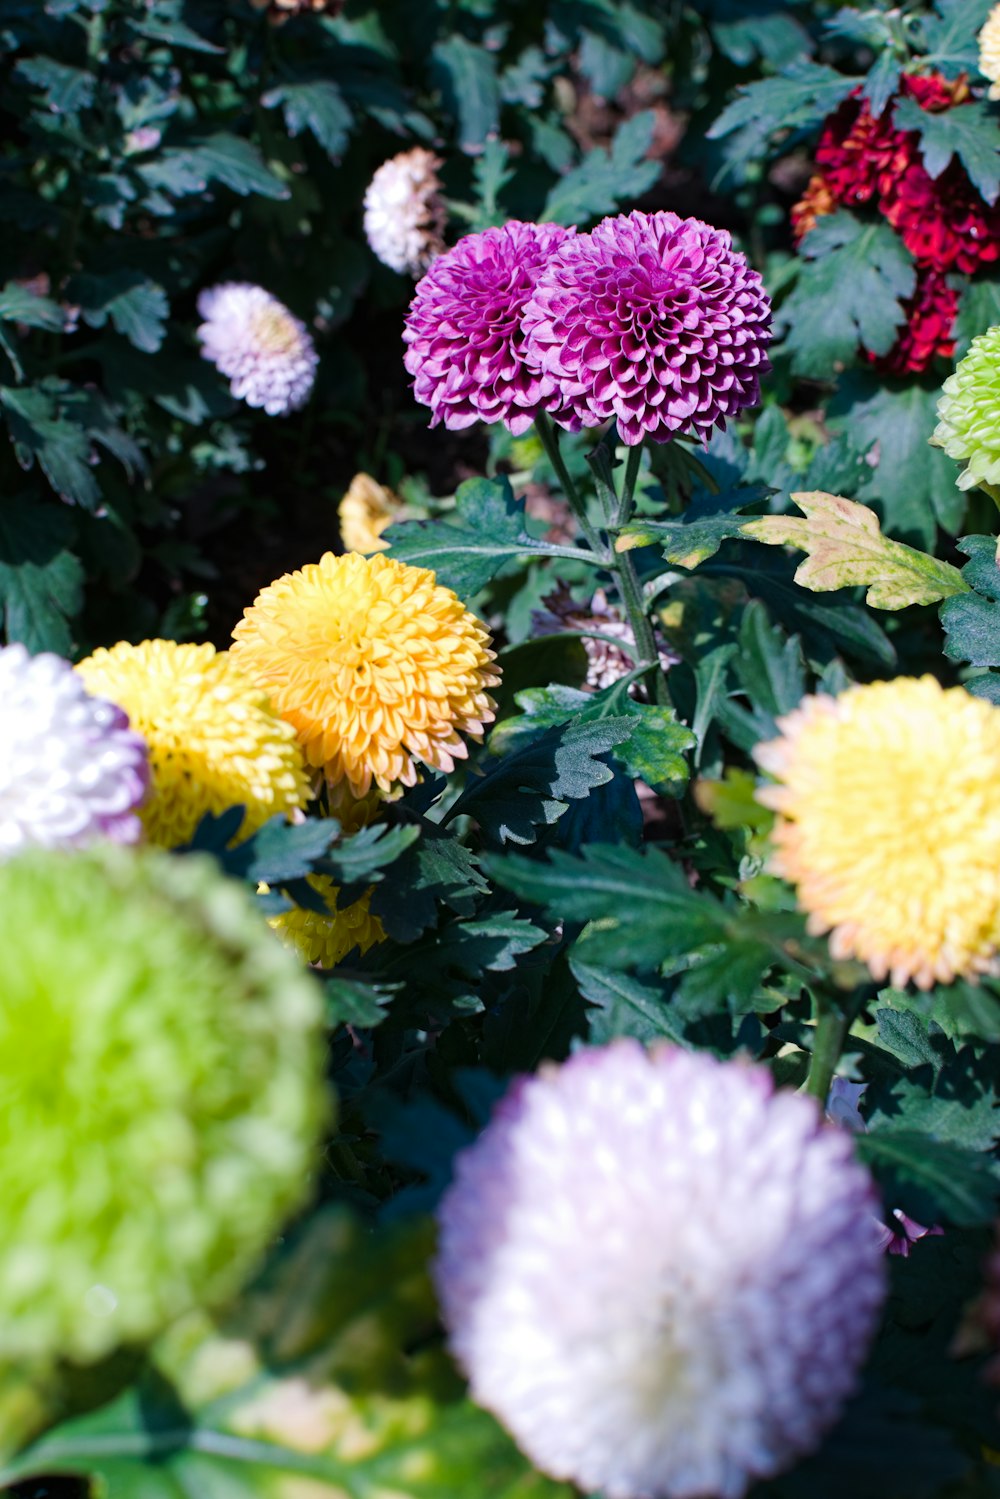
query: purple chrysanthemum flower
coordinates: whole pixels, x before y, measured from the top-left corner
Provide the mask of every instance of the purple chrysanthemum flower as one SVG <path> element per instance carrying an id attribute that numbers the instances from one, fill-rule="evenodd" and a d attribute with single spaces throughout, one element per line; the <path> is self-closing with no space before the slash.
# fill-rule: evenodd
<path id="1" fill-rule="evenodd" d="M 562 402 L 553 379 L 526 363 L 521 318 L 524 307 L 549 259 L 575 232 L 554 224 L 539 225 L 515 221 L 464 237 L 454 248 L 437 258 L 418 285 L 406 319 L 404 340 L 408 345 L 403 364 L 414 379 L 414 396 L 433 411 L 432 426 L 442 422 L 450 429 L 463 429 L 480 420 L 491 424 L 502 420 L 514 435 L 527 431 L 539 410 L 557 412 Z"/>
<path id="2" fill-rule="evenodd" d="M 846 1132 L 824 1124 L 813 1099 L 775 1088 L 767 1070 L 666 1046 L 647 1053 L 633 1040 L 582 1052 L 513 1086 L 480 1139 L 457 1159 L 456 1177 L 440 1208 L 440 1246 L 434 1272 L 452 1349 L 469 1376 L 473 1397 L 497 1415 L 541 1470 L 612 1499 L 738 1499 L 755 1478 L 774 1474 L 817 1445 L 849 1396 L 874 1331 L 884 1291 L 883 1258 L 871 1225 L 876 1196 Z"/>
<path id="3" fill-rule="evenodd" d="M 69 663 L 53 654 L 30 655 L 22 644 L 0 648 L 0 838 L 0 857 L 6 857 L 28 846 L 79 846 L 99 838 L 135 843 L 143 831 L 135 810 L 145 795 L 148 783 L 147 749 L 143 738 L 129 730 L 127 715 L 116 705 L 90 695 Z"/>
<path id="4" fill-rule="evenodd" d="M 232 394 L 252 407 L 263 408 L 268 415 L 283 415 L 303 407 L 312 389 L 319 359 L 307 328 L 281 302 L 259 286 L 246 283 L 225 283 L 205 290 L 198 297 L 198 310 L 205 321 L 196 329 L 202 355 L 229 379 Z"/>
<path id="5" fill-rule="evenodd" d="M 770 339 L 770 302 L 760 277 L 733 248 L 729 233 L 667 212 L 633 214 L 606 219 L 591 233 L 573 238 L 548 263 L 524 312 L 527 360 L 555 383 L 573 417 L 565 425 L 593 427 L 616 417 L 622 441 L 635 446 L 647 435 L 661 443 L 679 432 L 706 438 L 713 426 L 724 427 L 726 418 L 759 401 L 759 377 L 770 368 L 765 352 Z"/>

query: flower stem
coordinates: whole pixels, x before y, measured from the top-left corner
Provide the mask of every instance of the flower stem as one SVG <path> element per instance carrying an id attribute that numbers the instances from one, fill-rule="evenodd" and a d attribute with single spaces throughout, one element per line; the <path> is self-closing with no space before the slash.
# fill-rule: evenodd
<path id="1" fill-rule="evenodd" d="M 816 1098 L 822 1106 L 826 1100 L 843 1047 L 849 1027 L 848 1018 L 838 1008 L 820 1002 L 820 1009 L 815 1029 L 811 1060 L 804 1091 Z"/>
<path id="2" fill-rule="evenodd" d="M 621 598 L 636 645 L 635 664 L 642 669 L 643 675 L 653 674 L 653 693 L 657 702 L 666 706 L 670 701 L 666 680 L 660 666 L 659 654 L 641 586 L 631 553 L 617 553 L 612 565 L 617 581 Z"/>
<path id="3" fill-rule="evenodd" d="M 635 487 L 641 465 L 642 445 L 640 444 L 629 448 L 620 498 L 612 524 L 614 529 L 619 529 L 627 523 L 633 511 Z"/>
<path id="4" fill-rule="evenodd" d="M 535 421 L 535 428 L 546 454 L 585 537 L 596 557 L 602 565 L 607 565 L 609 560 L 607 548 L 587 514 L 586 505 L 567 469 L 559 447 L 558 438 L 547 412 L 538 412 Z"/>

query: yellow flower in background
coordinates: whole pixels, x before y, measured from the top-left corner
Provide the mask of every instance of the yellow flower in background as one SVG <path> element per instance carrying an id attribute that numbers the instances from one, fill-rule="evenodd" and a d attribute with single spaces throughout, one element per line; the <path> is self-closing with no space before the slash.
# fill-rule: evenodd
<path id="1" fill-rule="evenodd" d="M 979 68 L 981 73 L 992 82 L 987 96 L 991 99 L 1000 99 L 1000 4 L 993 7 L 979 33 Z"/>
<path id="2" fill-rule="evenodd" d="M 381 533 L 396 519 L 403 506 L 402 501 L 390 490 L 362 472 L 355 475 L 339 506 L 338 515 L 341 538 L 345 550 L 366 554 L 387 549 L 388 544 L 381 539 Z"/>
<path id="3" fill-rule="evenodd" d="M 101 648 L 76 666 L 88 690 L 119 705 L 149 746 L 151 790 L 139 812 L 150 842 L 172 848 L 187 842 L 205 813 L 218 814 L 237 804 L 247 808 L 238 836 L 247 838 L 275 813 L 290 813 L 304 805 L 309 795 L 309 782 L 293 729 L 272 709 L 264 692 L 239 670 L 229 653 L 218 653 L 211 644 L 181 644 L 168 640 L 150 640 L 137 645 L 122 642 L 109 649 Z"/>
<path id="4" fill-rule="evenodd" d="M 287 946 L 298 951 L 307 963 L 315 963 L 325 969 L 334 967 L 356 946 L 362 955 L 386 937 L 381 921 L 370 913 L 370 890 L 352 904 L 341 909 L 338 905 L 339 889 L 327 875 L 307 875 L 307 882 L 327 904 L 328 916 L 297 906 L 275 917 L 269 918 L 269 923 Z"/>
<path id="5" fill-rule="evenodd" d="M 1000 972 L 1000 709 L 957 688 L 946 689 L 926 675 L 852 688 L 836 698 L 822 695 L 805 698 L 799 708 L 777 722 L 782 736 L 755 748 L 755 759 L 781 784 L 759 788 L 756 799 L 779 814 L 773 832 L 772 871 L 793 882 L 814 935 L 829 931 L 832 955 L 863 959 L 877 980 L 902 985 L 911 980 L 924 989 L 959 976 Z"/>
<path id="6" fill-rule="evenodd" d="M 496 710 L 486 690 L 500 681 L 488 630 L 450 590 L 437 585 L 433 571 L 406 565 L 379 552 L 371 557 L 326 554 L 316 563 L 282 577 L 263 590 L 235 629 L 231 657 L 268 695 L 276 710 L 296 729 L 309 766 L 322 767 L 329 783 L 347 782 L 354 797 L 363 797 L 374 784 L 386 795 L 418 780 L 418 761 L 447 773 L 469 752 L 461 734 L 479 739 Z"/>

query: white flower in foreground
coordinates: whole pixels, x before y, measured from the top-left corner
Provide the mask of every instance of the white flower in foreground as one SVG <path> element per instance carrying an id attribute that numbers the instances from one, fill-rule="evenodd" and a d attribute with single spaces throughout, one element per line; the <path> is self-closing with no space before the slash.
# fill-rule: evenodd
<path id="1" fill-rule="evenodd" d="M 755 1478 L 774 1474 L 817 1446 L 851 1391 L 875 1328 L 884 1290 L 882 1255 L 870 1221 L 878 1200 L 845 1131 L 826 1125 L 811 1098 L 775 1089 L 767 1070 L 666 1047 L 647 1053 L 634 1041 L 619 1041 L 606 1048 L 586 1050 L 513 1086 L 480 1139 L 457 1159 L 456 1178 L 440 1208 L 440 1248 L 434 1271 L 452 1350 L 469 1375 L 472 1396 L 498 1416 L 539 1469 L 612 1499 L 737 1499 Z"/>
<path id="2" fill-rule="evenodd" d="M 230 378 L 231 393 L 253 407 L 263 408 L 268 415 L 282 415 L 300 408 L 310 396 L 319 359 L 305 325 L 265 289 L 248 283 L 226 283 L 204 290 L 198 297 L 198 311 L 205 320 L 197 330 L 202 356 L 211 361 L 222 374 Z"/>
<path id="3" fill-rule="evenodd" d="M 447 208 L 440 193 L 441 184 L 436 172 L 442 162 L 431 151 L 418 147 L 385 161 L 375 173 L 366 191 L 364 201 L 364 230 L 371 249 L 380 261 L 398 272 L 419 277 L 434 258 L 444 250 L 443 232 L 447 219 Z"/>
<path id="4" fill-rule="evenodd" d="M 89 694 L 70 664 L 54 654 L 30 655 L 22 644 L 0 648 L 0 830 L 0 857 L 6 857 L 30 845 L 75 847 L 102 837 L 118 842 L 137 842 L 142 830 L 135 810 L 145 794 L 148 781 L 147 750 L 142 738 L 128 729 L 128 717 L 119 707 Z"/>

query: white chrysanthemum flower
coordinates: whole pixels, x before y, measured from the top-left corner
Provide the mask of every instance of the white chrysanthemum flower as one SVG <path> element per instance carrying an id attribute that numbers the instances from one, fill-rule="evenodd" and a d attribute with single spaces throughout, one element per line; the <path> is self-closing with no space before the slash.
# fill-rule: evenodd
<path id="1" fill-rule="evenodd" d="M 371 249 L 379 260 L 397 272 L 421 276 L 434 258 L 444 250 L 443 232 L 447 221 L 447 209 L 441 194 L 441 184 L 436 172 L 442 162 L 431 151 L 418 147 L 387 160 L 375 173 L 364 196 L 364 230 Z"/>
<path id="2" fill-rule="evenodd" d="M 774 1474 L 817 1445 L 851 1391 L 874 1330 L 884 1291 L 882 1256 L 871 1222 L 877 1199 L 845 1131 L 825 1124 L 813 1099 L 775 1088 L 767 1070 L 666 1046 L 647 1054 L 634 1040 L 583 1051 L 514 1085 L 480 1139 L 458 1158 L 455 1179 L 440 1208 L 440 1248 L 434 1271 L 452 1349 L 468 1373 L 473 1397 L 495 1413 L 541 1470 L 612 1499 L 738 1499 L 754 1479 Z"/>
<path id="3" fill-rule="evenodd" d="M 302 407 L 308 398 L 315 379 L 318 357 L 306 326 L 264 288 L 246 283 L 226 283 L 202 291 L 198 299 L 198 311 L 205 320 L 197 330 L 202 356 L 212 362 L 221 373 L 230 378 L 231 393 L 253 407 L 263 408 L 268 415 L 283 415 Z"/>
<path id="4" fill-rule="evenodd" d="M 70 664 L 52 653 L 31 656 L 22 644 L 0 648 L 0 837 L 0 857 L 6 857 L 28 846 L 78 846 L 99 838 L 135 843 L 142 831 L 135 809 L 145 796 L 148 780 L 147 753 L 143 738 L 129 730 L 127 716 L 119 707 L 89 694 Z"/>
<path id="5" fill-rule="evenodd" d="M 1000 3 L 993 6 L 978 36 L 980 72 L 992 82 L 987 96 L 994 100 L 1000 98 Z"/>

